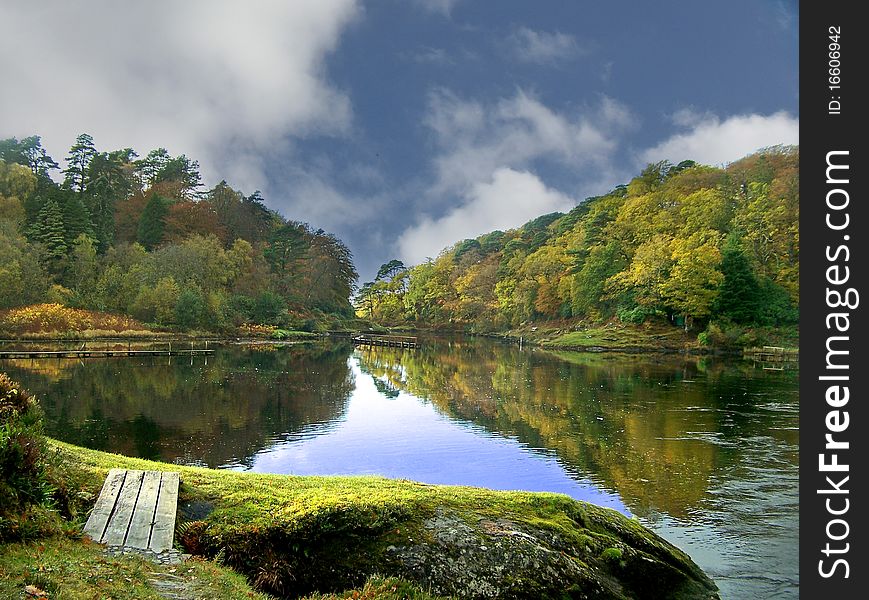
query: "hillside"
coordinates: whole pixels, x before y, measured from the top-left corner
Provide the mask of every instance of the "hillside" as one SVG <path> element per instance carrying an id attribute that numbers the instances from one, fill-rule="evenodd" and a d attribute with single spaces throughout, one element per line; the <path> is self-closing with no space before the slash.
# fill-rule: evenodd
<path id="1" fill-rule="evenodd" d="M 130 148 L 106 152 L 97 149 L 90 135 L 81 134 L 70 149 L 61 184 L 50 176 L 61 169 L 45 152 L 38 137 L 0 140 L 0 309 L 45 303 L 130 316 L 139 321 L 167 329 L 225 331 L 247 323 L 311 330 L 321 322 L 353 316 L 349 297 L 357 276 L 349 249 L 337 237 L 303 223 L 292 221 L 267 208 L 259 191 L 248 196 L 222 182 L 204 191 L 197 162 L 183 155 L 174 157 L 161 147 L 141 158 Z"/>
<path id="2" fill-rule="evenodd" d="M 799 277 L 799 153 L 797 147 L 773 147 L 720 169 L 686 161 L 675 166 L 665 162 L 650 165 L 637 177 L 602 196 L 586 199 L 569 212 L 543 215 L 514 230 L 494 232 L 457 242 L 432 260 L 407 269 L 399 260 L 385 264 L 375 280 L 364 285 L 357 302 L 357 313 L 385 324 L 492 332 L 559 322 L 559 328 L 582 329 L 592 324 L 611 322 L 637 325 L 651 321 L 679 326 L 703 343 L 736 344 L 751 330 L 794 326 L 798 319 Z"/>

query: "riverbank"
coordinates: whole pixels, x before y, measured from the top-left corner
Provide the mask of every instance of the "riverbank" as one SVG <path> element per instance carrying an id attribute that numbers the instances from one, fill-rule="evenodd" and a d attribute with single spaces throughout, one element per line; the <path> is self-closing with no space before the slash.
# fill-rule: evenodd
<path id="1" fill-rule="evenodd" d="M 323 315 L 318 319 L 309 319 L 300 325 L 296 324 L 297 329 L 273 325 L 247 324 L 220 330 L 174 328 L 150 323 L 143 323 L 126 315 L 73 308 L 57 304 L 35 304 L 0 311 L 0 341 L 69 341 L 112 340 L 137 341 L 183 339 L 189 340 L 222 339 L 260 339 L 282 340 L 314 338 L 332 331 L 382 330 L 365 320 L 341 318 L 330 315 Z"/>
<path id="2" fill-rule="evenodd" d="M 180 471 L 182 480 L 178 536 L 186 551 L 203 558 L 213 558 L 247 576 L 258 588 L 276 595 L 294 596 L 378 586 L 375 575 L 384 575 L 435 595 L 469 598 L 509 597 L 528 598 L 555 596 L 614 598 L 641 597 L 670 598 L 716 598 L 715 586 L 684 553 L 622 514 L 555 494 L 490 491 L 486 489 L 431 485 L 373 477 L 302 477 L 237 473 L 159 463 L 99 452 L 51 441 L 47 452 L 70 496 L 76 498 L 75 519 L 82 520 L 110 467 Z"/>
<path id="3" fill-rule="evenodd" d="M 604 322 L 593 322 L 572 319 L 531 322 L 516 328 L 502 330 L 441 328 L 441 327 L 417 328 L 405 326 L 391 327 L 390 331 L 398 333 L 414 332 L 435 334 L 439 333 L 456 334 L 466 333 L 513 343 L 537 346 L 551 350 L 566 350 L 596 352 L 641 353 L 669 353 L 739 355 L 744 348 L 771 345 L 794 349 L 799 346 L 799 331 L 796 325 L 788 327 L 749 327 L 713 324 L 701 331 L 689 330 L 659 321 L 648 321 L 641 324 L 625 323 L 615 319 Z"/>

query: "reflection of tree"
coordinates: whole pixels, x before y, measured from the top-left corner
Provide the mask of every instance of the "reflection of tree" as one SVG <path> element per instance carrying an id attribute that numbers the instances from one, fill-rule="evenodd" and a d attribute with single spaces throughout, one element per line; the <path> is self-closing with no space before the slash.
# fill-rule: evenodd
<path id="1" fill-rule="evenodd" d="M 659 510 L 681 518 L 706 497 L 711 477 L 732 468 L 741 458 L 736 441 L 743 436 L 768 435 L 769 423 L 750 418 L 756 394 L 796 389 L 794 380 L 772 380 L 759 377 L 753 370 L 710 366 L 693 359 L 632 358 L 563 352 L 556 361 L 549 354 L 519 352 L 517 347 L 454 341 L 413 350 L 378 347 L 358 351 L 365 372 L 430 401 L 445 413 L 515 437 L 532 447 L 552 450 L 571 469 L 618 491 L 631 510 L 644 516 Z"/>
<path id="2" fill-rule="evenodd" d="M 256 347 L 246 350 L 234 347 L 221 349 L 205 363 L 198 357 L 191 366 L 189 359 L 168 358 L 44 361 L 50 373 L 44 378 L 31 364 L 26 371 L 7 364 L 10 375 L 38 395 L 46 413 L 46 428 L 49 435 L 77 444 L 132 456 L 215 466 L 231 463 L 248 464 L 248 459 L 276 438 L 314 424 L 328 423 L 342 417 L 354 383 L 347 362 L 349 346 L 306 346 Z M 60 367 L 66 371 L 63 377 L 56 376 Z"/>

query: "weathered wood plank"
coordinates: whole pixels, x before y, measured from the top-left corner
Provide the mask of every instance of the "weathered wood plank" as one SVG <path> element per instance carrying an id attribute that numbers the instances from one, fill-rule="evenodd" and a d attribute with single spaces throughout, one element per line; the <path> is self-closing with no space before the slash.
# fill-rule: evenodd
<path id="1" fill-rule="evenodd" d="M 84 533 L 97 542 L 101 541 L 111 516 L 126 475 L 126 471 L 122 469 L 111 469 L 98 497 L 95 505 L 84 527 Z"/>
<path id="2" fill-rule="evenodd" d="M 122 489 L 118 497 L 114 512 L 110 519 L 105 533 L 101 542 L 111 546 L 124 546 L 130 523 L 143 479 L 144 472 L 139 470 L 128 470 Z"/>
<path id="3" fill-rule="evenodd" d="M 141 487 L 133 513 L 125 543 L 124 546 L 142 549 L 148 549 L 153 525 L 155 520 L 155 515 L 161 479 L 161 474 L 157 471 L 148 471 L 144 473 Z"/>
<path id="4" fill-rule="evenodd" d="M 153 551 L 158 553 L 170 549 L 173 543 L 179 484 L 179 474 L 175 472 L 163 472 L 159 492 L 149 547 Z"/>

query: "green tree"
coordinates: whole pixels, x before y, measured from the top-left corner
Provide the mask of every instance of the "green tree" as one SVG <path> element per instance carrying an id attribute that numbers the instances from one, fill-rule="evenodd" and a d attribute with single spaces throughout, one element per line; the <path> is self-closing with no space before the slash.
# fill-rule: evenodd
<path id="1" fill-rule="evenodd" d="M 93 139 L 89 134 L 83 133 L 78 136 L 66 159 L 67 164 L 67 168 L 63 170 L 64 176 L 64 187 L 72 191 L 80 194 L 84 193 L 88 183 L 87 179 L 90 163 L 97 154 Z"/>
<path id="2" fill-rule="evenodd" d="M 168 212 L 168 200 L 154 193 L 146 204 L 139 221 L 137 236 L 138 241 L 142 246 L 148 250 L 154 249 L 162 242 L 165 226 L 165 219 Z"/>
<path id="3" fill-rule="evenodd" d="M 761 291 L 758 282 L 744 253 L 737 236 L 730 236 L 723 249 L 720 268 L 723 278 L 715 306 L 715 312 L 732 320 L 737 323 L 746 324 L 757 322 L 759 315 Z"/>
<path id="4" fill-rule="evenodd" d="M 66 240 L 62 210 L 54 200 L 49 200 L 44 205 L 37 216 L 36 220 L 30 228 L 29 237 L 42 245 L 45 257 L 52 262 L 65 258 L 68 247 Z"/>
<path id="5" fill-rule="evenodd" d="M 19 234 L 17 228 L 14 224 L 7 221 L 0 220 L 0 308 L 7 308 L 15 306 L 30 304 L 41 300 L 48 286 L 48 277 L 38 260 L 33 248 L 24 237 Z"/>
<path id="6" fill-rule="evenodd" d="M 136 154 L 132 149 L 127 148 L 108 153 L 102 152 L 95 155 L 89 163 L 87 175 L 88 184 L 86 205 L 91 214 L 94 226 L 94 232 L 99 244 L 99 249 L 103 254 L 114 241 L 115 227 L 115 208 L 117 201 L 125 199 L 140 188 L 134 165 Z"/>
<path id="7" fill-rule="evenodd" d="M 71 247 L 69 267 L 67 273 L 68 286 L 75 294 L 75 303 L 90 308 L 99 308 L 94 303 L 97 293 L 97 283 L 100 267 L 97 257 L 97 247 L 96 240 L 86 234 L 82 233 L 74 241 Z"/>
<path id="8" fill-rule="evenodd" d="M 65 239 L 68 247 L 81 235 L 94 236 L 93 225 L 90 214 L 82 199 L 81 195 L 68 192 L 63 192 L 66 196 L 63 206 L 63 219 L 65 235 Z"/>
<path id="9" fill-rule="evenodd" d="M 19 141 L 15 137 L 0 140 L 0 159 L 8 163 L 16 163 L 30 168 L 32 173 L 40 179 L 50 180 L 49 171 L 59 168 L 58 164 L 53 160 L 41 146 L 41 138 L 37 136 L 30 136 Z"/>
<path id="10" fill-rule="evenodd" d="M 203 296 L 202 291 L 197 287 L 193 286 L 191 287 L 186 287 L 179 293 L 175 307 L 175 321 L 178 326 L 188 328 L 199 327 L 203 323 L 208 307 Z"/>

